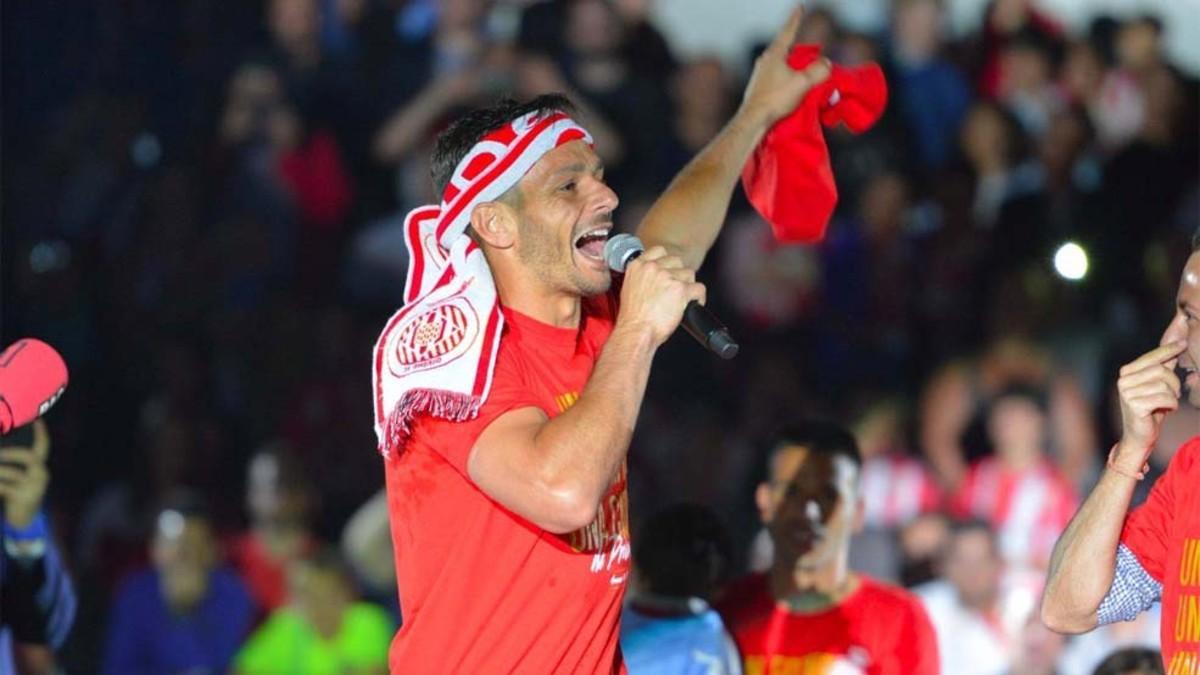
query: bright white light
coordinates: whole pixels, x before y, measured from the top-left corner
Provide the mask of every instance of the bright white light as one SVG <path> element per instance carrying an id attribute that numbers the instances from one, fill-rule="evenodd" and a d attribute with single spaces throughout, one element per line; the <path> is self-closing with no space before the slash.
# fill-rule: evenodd
<path id="1" fill-rule="evenodd" d="M 1089 264 L 1087 253 L 1081 246 L 1074 242 L 1067 242 L 1059 247 L 1054 256 L 1054 266 L 1057 273 L 1066 280 L 1078 281 L 1084 278 L 1088 272 Z"/>
<path id="2" fill-rule="evenodd" d="M 185 525 L 185 518 L 181 513 L 175 510 L 166 510 L 161 513 L 158 519 L 158 528 L 163 537 L 170 540 L 176 539 L 182 535 Z"/>

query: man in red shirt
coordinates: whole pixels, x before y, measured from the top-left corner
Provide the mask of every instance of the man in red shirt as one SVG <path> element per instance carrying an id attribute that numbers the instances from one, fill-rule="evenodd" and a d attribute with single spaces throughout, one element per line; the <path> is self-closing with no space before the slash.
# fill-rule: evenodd
<path id="1" fill-rule="evenodd" d="M 785 673 L 899 675 L 937 675 L 940 668 L 934 629 L 918 598 L 907 592 L 848 569 L 850 536 L 862 526 L 862 503 L 858 485 L 861 460 L 854 437 L 834 424 L 812 422 L 782 432 L 773 444 L 772 465 L 794 465 L 792 478 L 780 484 L 765 484 L 758 489 L 757 500 L 775 548 L 772 569 L 729 590 L 725 618 L 744 657 L 746 675 L 779 675 Z"/>
<path id="2" fill-rule="evenodd" d="M 431 164 L 443 205 L 432 208 L 437 248 L 410 229 L 410 249 L 429 252 L 428 262 L 447 269 L 421 300 L 427 309 L 406 326 L 403 308 L 385 330 L 376 351 L 377 426 L 384 452 L 389 508 L 404 623 L 389 652 L 393 673 L 624 673 L 618 647 L 618 619 L 630 564 L 625 458 L 654 353 L 679 324 L 686 303 L 705 298 L 694 272 L 717 236 L 741 169 L 772 123 L 793 111 L 811 86 L 829 75 L 827 61 L 797 72 L 784 62 L 801 18 L 798 10 L 756 65 L 737 115 L 676 179 L 648 213 L 636 232 L 648 249 L 628 266 L 621 288 L 610 290 L 611 274 L 601 254 L 617 202 L 586 132 L 565 117 L 563 100 L 547 96 L 528 104 L 503 103 L 464 116 L 439 137 Z M 477 388 L 457 392 L 447 373 L 475 373 Z M 493 279 L 499 313 L 492 314 L 469 296 L 489 299 Z M 514 181 L 504 191 L 479 181 L 494 175 Z M 395 384 L 421 378 L 439 372 L 418 389 Z M 464 239 L 444 236 L 469 218 Z M 487 271 L 469 257 L 481 249 Z M 483 366 L 460 370 L 469 357 Z M 446 284 L 457 273 L 464 283 Z"/>
<path id="3" fill-rule="evenodd" d="M 1106 471 L 1055 547 L 1043 601 L 1042 618 L 1049 628 L 1066 633 L 1082 633 L 1116 620 L 1130 620 L 1156 602 L 1162 602 L 1161 649 L 1168 675 L 1200 673 L 1200 489 L 1200 434 L 1180 446 L 1144 504 L 1127 514 L 1136 482 L 1144 477 L 1147 459 L 1156 444 L 1164 417 L 1178 408 L 1181 397 L 1200 408 L 1200 235 L 1198 231 L 1178 289 L 1175 315 L 1162 337 L 1160 346 L 1120 369 L 1119 384 L 1123 437 L 1110 453 Z"/>

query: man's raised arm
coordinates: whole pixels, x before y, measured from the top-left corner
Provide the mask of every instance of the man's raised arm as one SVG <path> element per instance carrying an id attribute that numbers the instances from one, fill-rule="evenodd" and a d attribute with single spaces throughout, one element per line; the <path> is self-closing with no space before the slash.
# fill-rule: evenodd
<path id="1" fill-rule="evenodd" d="M 1082 633 L 1095 628 L 1100 621 L 1099 609 L 1112 589 L 1121 590 L 1121 585 L 1114 586 L 1120 538 L 1138 475 L 1157 440 L 1163 417 L 1178 407 L 1181 383 L 1172 370 L 1175 361 L 1186 345 L 1172 342 L 1153 350 L 1121 369 L 1118 385 L 1124 434 L 1115 451 L 1110 465 L 1055 546 L 1043 599 L 1042 620 L 1050 628 L 1061 633 Z M 1161 499 L 1164 485 L 1156 485 L 1150 501 Z M 1145 604 L 1139 599 L 1129 599 L 1135 604 Z"/>
<path id="2" fill-rule="evenodd" d="M 660 245 L 681 258 L 687 268 L 697 269 L 716 239 L 724 222 L 733 190 L 744 166 L 755 148 L 775 122 L 791 113 L 809 90 L 829 76 L 830 64 L 822 58 L 801 71 L 794 70 L 785 62 L 803 16 L 802 8 L 797 8 L 766 50 L 756 62 L 741 105 L 733 117 L 717 135 L 676 177 L 647 213 L 636 233 L 647 247 Z"/>

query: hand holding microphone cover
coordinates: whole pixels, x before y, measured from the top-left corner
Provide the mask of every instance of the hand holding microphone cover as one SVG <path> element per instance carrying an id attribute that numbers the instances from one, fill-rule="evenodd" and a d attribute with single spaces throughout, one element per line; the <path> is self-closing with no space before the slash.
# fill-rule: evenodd
<path id="1" fill-rule="evenodd" d="M 725 326 L 702 305 L 693 299 L 687 304 L 681 323 L 685 330 L 704 346 L 723 359 L 731 359 L 737 354 L 739 347 L 729 334 Z M 616 272 L 624 273 L 628 264 L 642 254 L 645 249 L 641 241 L 635 236 L 628 234 L 618 234 L 607 241 L 604 250 L 604 258 L 610 269 Z"/>
<path id="2" fill-rule="evenodd" d="M 29 423 L 41 416 L 56 402 L 66 388 L 68 381 L 67 367 L 61 356 L 50 345 L 35 339 L 28 338 L 19 340 L 0 353 L 0 434 L 6 434 L 13 429 Z"/>

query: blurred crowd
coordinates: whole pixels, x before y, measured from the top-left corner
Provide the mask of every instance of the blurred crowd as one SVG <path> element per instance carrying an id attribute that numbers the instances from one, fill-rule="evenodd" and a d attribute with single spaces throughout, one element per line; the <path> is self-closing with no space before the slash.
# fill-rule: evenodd
<path id="1" fill-rule="evenodd" d="M 655 25 L 652 0 L 267 0 L 258 2 L 99 0 L 61 11 L 54 2 L 7 6 L 4 27 L 4 340 L 34 335 L 58 347 L 72 368 L 72 387 L 48 419 L 54 442 L 49 508 L 80 595 L 79 620 L 60 660 L 68 672 L 224 672 L 335 672 L 338 663 L 384 673 L 387 644 L 400 620 L 379 497 L 383 476 L 371 426 L 369 351 L 387 316 L 399 305 L 407 266 L 401 224 L 406 210 L 435 200 L 428 171 L 431 142 L 456 115 L 480 102 L 558 90 L 574 100 L 621 199 L 617 228 L 629 230 L 675 174 L 735 111 L 745 73 L 714 57 L 682 58 Z M 782 246 L 740 195 L 702 276 L 710 303 L 743 344 L 737 359 L 721 363 L 686 339 L 672 340 L 657 359 L 629 460 L 633 526 L 679 501 L 703 504 L 719 515 L 729 539 L 728 578 L 762 567 L 766 551 L 753 491 L 771 472 L 763 440 L 782 423 L 813 416 L 839 420 L 854 431 L 864 457 L 865 526 L 850 553 L 855 569 L 920 590 L 942 645 L 943 673 L 1088 673 L 1117 646 L 1158 644 L 1154 617 L 1068 640 L 1039 626 L 1035 610 L 1049 553 L 1115 441 L 1115 367 L 1156 343 L 1200 214 L 1200 89 L 1162 51 L 1165 27 L 1155 16 L 1095 17 L 1085 32 L 1068 33 L 1033 0 L 994 0 L 968 39 L 949 41 L 940 0 L 893 0 L 887 30 L 875 35 L 848 31 L 814 2 L 799 36 L 841 63 L 879 62 L 887 74 L 891 98 L 882 122 L 861 136 L 832 130 L 827 137 L 841 199 L 825 240 L 816 246 Z M 1052 264 L 1057 248 L 1070 240 L 1087 252 L 1087 276 L 1069 280 Z M 1170 419 L 1160 447 L 1167 453 L 1200 424 L 1191 412 Z"/>

